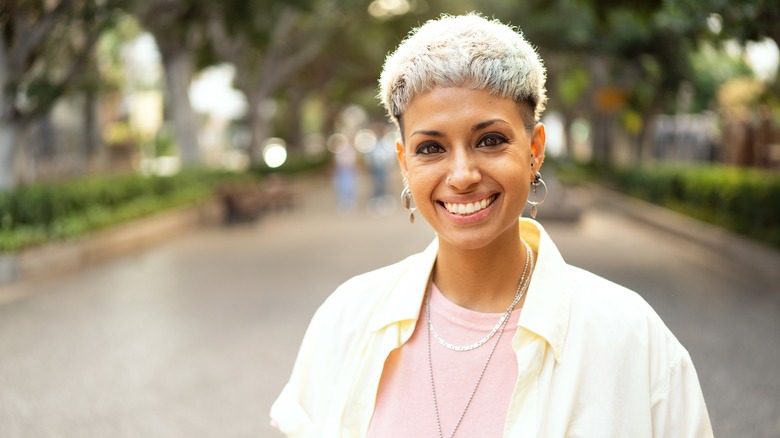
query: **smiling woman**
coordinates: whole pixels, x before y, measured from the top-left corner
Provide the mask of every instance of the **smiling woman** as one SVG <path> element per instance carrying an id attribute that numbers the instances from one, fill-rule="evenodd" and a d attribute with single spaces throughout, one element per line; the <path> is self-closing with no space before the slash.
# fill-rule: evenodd
<path id="1" fill-rule="evenodd" d="M 539 119 L 546 102 L 544 66 L 533 48 L 516 30 L 476 14 L 434 20 L 415 30 L 387 60 L 380 81 L 382 102 L 401 133 L 396 152 L 405 184 L 402 198 L 411 211 L 413 203 L 438 236 L 426 250 L 395 264 L 351 279 L 338 288 L 313 316 L 291 377 L 272 409 L 272 421 L 288 436 L 357 437 L 442 436 L 495 437 L 650 437 L 655 436 L 708 437 L 713 435 L 696 373 L 688 354 L 645 301 L 633 292 L 566 263 L 540 223 L 520 216 L 526 203 L 539 203 L 528 195 L 544 186 L 540 171 L 544 160 L 545 130 Z"/>
<path id="2" fill-rule="evenodd" d="M 450 246 L 466 249 L 479 249 L 487 256 L 495 253 L 494 248 L 506 244 L 518 246 L 517 219 L 522 213 L 535 172 L 542 165 L 544 148 L 544 127 L 540 123 L 528 132 L 515 100 L 496 96 L 485 90 L 462 87 L 438 87 L 414 97 L 403 116 L 405 144 L 398 143 L 397 150 L 401 170 L 407 178 L 419 211 L 438 233 L 440 250 L 448 251 Z M 513 251 L 518 263 L 523 253 Z"/>

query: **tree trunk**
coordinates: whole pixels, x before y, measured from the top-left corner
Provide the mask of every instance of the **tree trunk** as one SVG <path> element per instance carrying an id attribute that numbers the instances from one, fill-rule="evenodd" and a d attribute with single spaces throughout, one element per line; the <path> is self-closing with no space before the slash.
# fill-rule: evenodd
<path id="1" fill-rule="evenodd" d="M 250 140 L 248 153 L 253 166 L 262 162 L 262 142 L 269 136 L 270 130 L 269 122 L 263 113 L 263 109 L 261 106 L 264 101 L 265 96 L 261 93 L 244 90 L 244 92 L 247 96 L 249 106 L 247 115 L 250 133 Z"/>
<path id="2" fill-rule="evenodd" d="M 588 67 L 593 81 L 590 92 L 590 103 L 591 107 L 590 114 L 592 138 L 592 162 L 609 167 L 611 162 L 611 130 L 610 116 L 605 108 L 601 108 L 597 102 L 598 98 L 598 93 L 602 92 L 608 83 L 608 71 L 605 60 L 600 55 L 591 55 L 588 59 Z"/>
<path id="3" fill-rule="evenodd" d="M 17 139 L 18 134 L 20 130 L 18 124 L 13 121 L 3 120 L 0 123 L 0 192 L 10 190 L 14 188 L 16 180 L 15 175 L 15 166 Z"/>
<path id="4" fill-rule="evenodd" d="M 92 163 L 98 156 L 102 149 L 102 137 L 100 133 L 100 129 L 98 117 L 98 104 L 96 91 L 90 88 L 85 92 L 84 99 L 83 142 L 82 157 L 84 168 L 83 170 L 89 171 Z"/>
<path id="5" fill-rule="evenodd" d="M 178 143 L 181 161 L 183 167 L 201 164 L 201 157 L 198 140 L 198 124 L 196 115 L 192 109 L 188 95 L 190 82 L 193 75 L 193 58 L 188 50 L 161 50 L 164 65 L 170 113 L 173 120 L 174 132 Z"/>
<path id="6" fill-rule="evenodd" d="M 326 109 L 325 118 L 322 128 L 323 133 L 327 136 L 333 135 L 336 131 L 336 124 L 339 112 L 341 111 L 341 105 L 337 102 L 327 99 L 325 105 Z"/>
<path id="7" fill-rule="evenodd" d="M 592 133 L 593 161 L 608 168 L 611 166 L 612 144 L 612 121 L 610 115 L 602 112 L 597 111 L 592 117 Z"/>
<path id="8" fill-rule="evenodd" d="M 304 136 L 302 118 L 303 120 L 303 105 L 307 96 L 302 87 L 291 87 L 289 100 L 288 123 L 288 150 L 299 152 L 303 150 L 303 140 Z"/>
<path id="9" fill-rule="evenodd" d="M 638 137 L 636 155 L 637 163 L 640 164 L 648 159 L 652 159 L 654 150 L 656 121 L 661 111 L 664 98 L 663 94 L 659 91 L 654 96 L 650 104 L 642 114 L 642 127 Z"/>
<path id="10" fill-rule="evenodd" d="M 574 112 L 571 110 L 561 110 L 565 146 L 566 154 L 566 160 L 575 160 L 575 147 L 571 132 L 572 125 L 574 121 Z"/>

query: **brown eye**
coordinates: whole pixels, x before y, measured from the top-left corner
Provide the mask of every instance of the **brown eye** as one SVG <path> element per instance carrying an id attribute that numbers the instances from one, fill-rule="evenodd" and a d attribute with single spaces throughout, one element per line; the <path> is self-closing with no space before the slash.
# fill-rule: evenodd
<path id="1" fill-rule="evenodd" d="M 487 134 L 481 138 L 477 146 L 480 147 L 493 147 L 501 145 L 507 142 L 506 138 L 498 134 Z"/>
<path id="2" fill-rule="evenodd" d="M 419 155 L 430 155 L 439 153 L 444 152 L 443 147 L 437 143 L 433 142 L 426 142 L 421 144 L 416 148 L 415 153 Z"/>

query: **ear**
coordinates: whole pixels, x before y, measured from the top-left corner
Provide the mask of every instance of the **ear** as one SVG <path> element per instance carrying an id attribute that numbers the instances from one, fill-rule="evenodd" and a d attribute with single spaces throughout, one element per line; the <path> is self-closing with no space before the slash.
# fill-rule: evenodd
<path id="1" fill-rule="evenodd" d="M 534 128 L 531 143 L 531 155 L 532 153 L 531 161 L 533 164 L 534 173 L 540 169 L 543 164 L 546 140 L 545 126 L 541 123 L 537 123 Z"/>
<path id="2" fill-rule="evenodd" d="M 396 153 L 399 164 L 402 173 L 405 177 L 408 172 L 405 153 L 404 146 L 400 141 L 396 141 Z"/>

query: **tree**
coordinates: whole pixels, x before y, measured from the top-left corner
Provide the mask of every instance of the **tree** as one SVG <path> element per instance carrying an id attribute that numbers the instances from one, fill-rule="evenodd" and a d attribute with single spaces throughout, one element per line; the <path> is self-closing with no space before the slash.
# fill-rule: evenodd
<path id="1" fill-rule="evenodd" d="M 261 141 L 268 136 L 270 128 L 267 119 L 262 111 L 262 104 L 290 82 L 301 70 L 314 61 L 343 23 L 344 16 L 341 10 L 351 5 L 328 0 L 314 0 L 293 2 L 275 1 L 271 2 L 232 0 L 212 4 L 208 16 L 208 32 L 214 52 L 219 58 L 233 64 L 236 68 L 235 86 L 247 96 L 248 106 L 248 120 L 250 127 L 250 154 L 256 161 Z"/>
<path id="2" fill-rule="evenodd" d="M 717 14 L 721 19 L 719 34 L 722 38 L 735 38 L 741 41 L 758 41 L 764 37 L 771 38 L 780 48 L 780 2 L 773 0 L 684 0 L 681 7 L 688 14 L 698 17 L 702 23 L 712 14 Z"/>
<path id="3" fill-rule="evenodd" d="M 679 8 L 689 15 L 695 16 L 702 22 L 707 21 L 711 28 L 708 36 L 722 42 L 734 39 L 743 44 L 750 41 L 758 42 L 765 38 L 772 39 L 779 48 L 780 46 L 780 2 L 773 0 L 683 0 Z M 774 96 L 780 95 L 780 69 L 777 69 L 775 80 L 770 84 L 769 93 Z"/>
<path id="4" fill-rule="evenodd" d="M 209 0 L 137 0 L 132 8 L 142 25 L 154 35 L 161 54 L 164 70 L 168 105 L 183 167 L 201 164 L 201 157 L 198 139 L 198 120 L 189 100 L 189 87 L 197 68 L 196 55 L 205 43 L 205 12 Z"/>
<path id="5" fill-rule="evenodd" d="M 615 118 L 619 112 L 628 109 L 643 116 L 642 130 L 638 136 L 636 157 L 641 158 L 641 150 L 651 137 L 650 127 L 654 118 L 675 97 L 681 82 L 688 79 L 691 73 L 688 53 L 705 22 L 682 13 L 673 1 L 659 0 L 628 1 L 624 0 L 527 0 L 520 8 L 513 2 L 500 2 L 493 9 L 498 17 L 520 26 L 531 42 L 539 45 L 549 68 L 550 107 L 562 109 L 565 113 L 574 108 L 585 108 L 591 120 L 595 160 L 609 166 L 612 146 L 612 134 Z M 582 84 L 586 76 L 589 84 L 588 92 L 580 92 L 581 102 L 571 101 L 556 87 L 567 83 Z M 562 24 L 561 17 L 566 17 L 566 24 Z"/>
<path id="6" fill-rule="evenodd" d="M 72 89 L 77 80 L 89 63 L 92 52 L 101 32 L 111 25 L 120 0 L 63 0 L 56 2 L 8 0 L 0 4 L 0 190 L 8 190 L 16 184 L 14 164 L 20 136 L 32 121 L 48 112 L 59 98 Z"/>
<path id="7" fill-rule="evenodd" d="M 386 55 L 396 47 L 412 28 L 418 26 L 427 20 L 438 17 L 442 13 L 463 13 L 476 9 L 473 1 L 441 0 L 384 2 L 378 1 L 369 2 L 368 8 L 363 2 L 352 2 L 354 6 L 342 14 L 338 29 L 317 57 L 302 70 L 297 79 L 296 85 L 305 88 L 323 102 L 325 110 L 325 130 L 331 130 L 334 126 L 336 117 L 346 105 L 358 104 L 366 108 L 373 120 L 384 120 L 386 116 L 376 97 L 378 80 Z"/>

